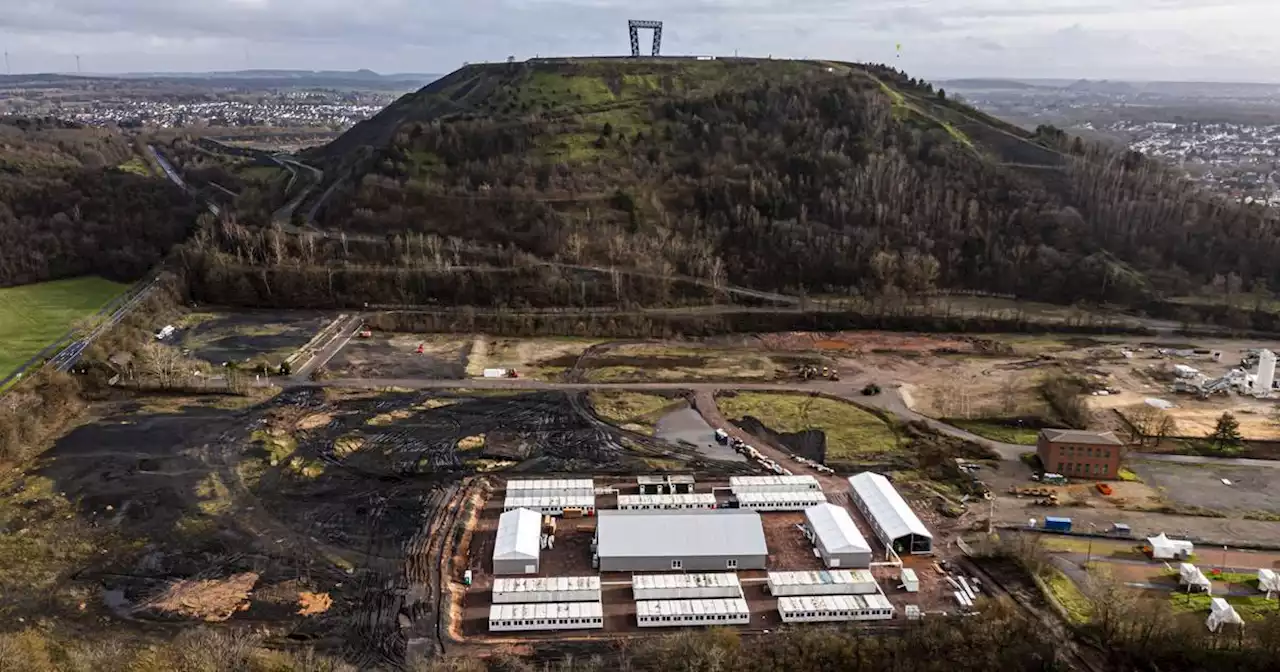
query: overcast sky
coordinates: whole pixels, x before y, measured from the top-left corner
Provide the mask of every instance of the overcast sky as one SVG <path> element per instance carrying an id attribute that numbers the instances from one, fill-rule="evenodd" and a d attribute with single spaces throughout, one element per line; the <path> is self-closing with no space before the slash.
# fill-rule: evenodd
<path id="1" fill-rule="evenodd" d="M 248 68 L 351 69 L 366 68 L 382 72 L 448 72 L 467 62 L 551 55 L 619 55 L 628 52 L 627 18 L 664 20 L 664 54 L 732 54 L 894 62 L 911 74 L 935 79 L 964 76 L 1042 77 L 1280 82 L 1280 0 L 632 0 L 163 0 L 3 0 L 0 33 L 13 73 L 75 72 L 75 54 L 81 54 L 84 72 L 231 70 Z"/>

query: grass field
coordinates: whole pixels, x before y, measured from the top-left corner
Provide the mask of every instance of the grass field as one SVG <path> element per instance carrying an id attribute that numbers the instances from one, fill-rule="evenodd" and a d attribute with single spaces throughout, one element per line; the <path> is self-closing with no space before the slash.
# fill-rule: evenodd
<path id="1" fill-rule="evenodd" d="M 592 391 L 590 395 L 590 401 L 597 414 L 603 419 L 624 429 L 648 435 L 654 434 L 654 425 L 666 409 L 680 402 L 676 399 L 671 399 L 657 395 L 619 391 Z"/>
<path id="2" fill-rule="evenodd" d="M 78 321 L 94 314 L 114 297 L 125 290 L 127 286 L 95 277 L 85 277 L 0 289 L 0 377 L 7 375 L 44 348 L 59 339 Z"/>
<path id="3" fill-rule="evenodd" d="M 1029 446 L 1036 446 L 1039 433 L 1037 429 L 1012 427 L 995 422 L 979 420 L 946 420 L 951 424 L 984 438 L 1005 443 Z"/>
<path id="4" fill-rule="evenodd" d="M 827 461 L 857 460 L 893 452 L 899 448 L 898 436 L 882 419 L 851 404 L 821 397 L 770 393 L 740 393 L 734 396 L 720 397 L 717 402 L 724 416 L 731 419 L 739 419 L 748 416 L 754 417 L 774 431 L 789 433 L 812 429 L 825 431 L 827 442 Z"/>
<path id="5" fill-rule="evenodd" d="M 1226 601 L 1232 605 L 1240 616 L 1247 621 L 1257 621 L 1280 611 L 1280 603 L 1274 600 L 1268 600 L 1264 595 L 1248 596 L 1249 597 L 1229 596 L 1225 597 Z M 1204 613 L 1209 612 L 1211 596 L 1203 593 L 1193 593 L 1175 592 L 1170 594 L 1170 600 L 1174 610 L 1179 612 Z"/>
<path id="6" fill-rule="evenodd" d="M 1069 577 L 1056 568 L 1051 568 L 1043 578 L 1047 589 L 1051 597 L 1065 610 L 1069 620 L 1075 624 L 1081 624 L 1089 622 L 1092 617 L 1093 607 L 1089 600 Z"/>

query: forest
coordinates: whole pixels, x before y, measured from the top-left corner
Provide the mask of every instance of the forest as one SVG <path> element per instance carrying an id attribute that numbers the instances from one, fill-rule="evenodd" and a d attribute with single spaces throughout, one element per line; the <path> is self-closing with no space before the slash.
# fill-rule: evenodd
<path id="1" fill-rule="evenodd" d="M 1273 214 L 1207 195 L 1166 168 L 1134 154 L 1089 146 L 1047 126 L 1032 133 L 990 118 L 889 67 L 780 61 L 688 63 L 611 62 L 584 60 L 468 67 L 400 101 L 308 158 L 326 169 L 326 196 L 319 204 L 318 227 L 377 236 L 426 235 L 516 251 L 545 262 L 629 269 L 659 276 L 687 276 L 721 284 L 810 295 L 922 294 L 940 289 L 981 291 L 1050 302 L 1137 306 L 1171 296 L 1261 294 L 1280 284 L 1280 237 Z M 266 211 L 242 210 L 244 224 L 266 226 Z M 349 265 L 343 258 L 329 258 L 323 265 Z"/>
<path id="2" fill-rule="evenodd" d="M 0 287 L 92 274 L 120 281 L 138 280 L 154 266 L 176 245 L 188 237 L 200 207 L 165 179 L 145 175 L 144 146 L 116 131 L 86 128 L 52 119 L 0 119 L 0 228 Z"/>

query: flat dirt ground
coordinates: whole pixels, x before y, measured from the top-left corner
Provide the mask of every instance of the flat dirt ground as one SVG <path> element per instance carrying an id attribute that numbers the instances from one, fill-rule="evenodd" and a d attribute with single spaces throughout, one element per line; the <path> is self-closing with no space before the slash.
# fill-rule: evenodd
<path id="1" fill-rule="evenodd" d="M 1159 489 L 1164 496 L 1180 504 L 1225 512 L 1255 513 L 1260 512 L 1280 513 L 1280 499 L 1274 494 L 1280 491 L 1280 468 L 1184 464 L 1136 460 L 1129 465 L 1146 483 Z M 1230 481 L 1230 485 L 1224 484 L 1222 479 Z"/>
<path id="2" fill-rule="evenodd" d="M 193 356 L 215 365 L 220 365 L 226 362 L 243 362 L 262 359 L 277 363 L 290 355 L 308 342 L 337 315 L 306 311 L 288 312 L 243 311 L 234 313 L 193 313 L 178 325 L 178 331 L 172 342 L 182 348 L 190 350 Z"/>
<path id="3" fill-rule="evenodd" d="M 786 374 L 791 365 L 755 350 L 747 349 L 722 349 L 709 343 L 674 343 L 644 342 L 612 345 L 592 353 L 582 361 L 586 380 L 594 382 L 616 382 L 650 380 L 665 381 L 773 380 Z"/>
<path id="4" fill-rule="evenodd" d="M 336 377 L 461 379 L 465 376 L 467 356 L 471 345 L 470 339 L 444 336 L 407 334 L 390 334 L 377 332 L 367 339 L 354 338 L 328 363 L 327 368 Z M 419 345 L 424 350 L 418 354 Z"/>
<path id="5" fill-rule="evenodd" d="M 566 372 L 572 369 L 578 358 L 590 347 L 603 341 L 597 340 L 569 338 L 547 338 L 513 339 L 480 335 L 474 338 L 466 365 L 466 377 L 481 377 L 485 368 L 502 368 L 515 369 L 521 377 L 537 380 L 557 380 Z"/>

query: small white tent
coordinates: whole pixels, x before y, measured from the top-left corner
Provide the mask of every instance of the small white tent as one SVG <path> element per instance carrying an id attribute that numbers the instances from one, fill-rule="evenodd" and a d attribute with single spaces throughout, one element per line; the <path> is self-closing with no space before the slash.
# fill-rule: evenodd
<path id="1" fill-rule="evenodd" d="M 1170 539 L 1163 531 L 1160 535 L 1146 539 L 1150 547 L 1153 559 L 1187 559 L 1194 553 L 1194 546 L 1191 541 Z"/>
<path id="2" fill-rule="evenodd" d="M 1280 592 L 1280 576 L 1274 570 L 1268 569 L 1259 569 L 1257 575 L 1259 584 L 1258 585 L 1259 591 L 1267 593 Z"/>
<path id="3" fill-rule="evenodd" d="M 1243 625 L 1243 620 L 1229 603 L 1225 599 L 1218 597 L 1211 598 L 1210 609 L 1210 613 L 1205 624 L 1211 632 L 1218 632 L 1224 624 L 1228 624 Z"/>
<path id="4" fill-rule="evenodd" d="M 1181 563 L 1179 566 L 1179 584 L 1184 587 L 1189 591 L 1202 591 L 1206 592 L 1210 591 L 1212 584 L 1202 571 L 1193 565 L 1188 563 Z"/>

